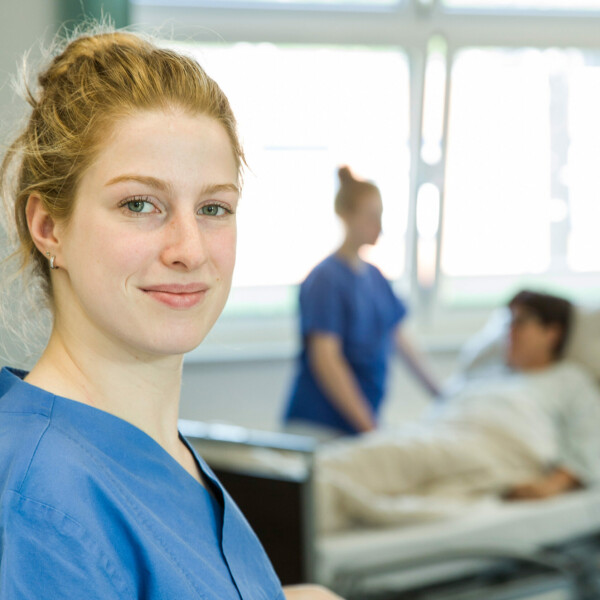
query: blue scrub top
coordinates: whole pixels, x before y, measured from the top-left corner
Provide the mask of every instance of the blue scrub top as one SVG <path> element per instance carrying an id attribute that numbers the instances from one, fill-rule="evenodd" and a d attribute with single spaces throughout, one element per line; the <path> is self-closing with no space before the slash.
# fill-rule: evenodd
<path id="1" fill-rule="evenodd" d="M 240 511 L 203 460 L 193 453 L 211 490 L 204 488 L 152 438 L 133 425 L 104 411 L 52 394 L 22 381 L 26 373 L 4 368 L 0 373 L 0 600 L 72 599 L 101 600 L 193 600 L 285 600 L 282 589 L 263 548 Z"/>
<path id="2" fill-rule="evenodd" d="M 393 332 L 407 312 L 405 305 L 394 293 L 389 283 L 375 266 L 365 263 L 364 268 L 358 272 L 336 255 L 331 255 L 314 268 L 300 287 L 300 321 L 302 348 L 297 367 L 297 371 L 284 417 L 285 422 L 300 420 L 332 428 L 348 434 L 357 433 L 356 429 L 334 406 L 328 399 L 313 376 L 307 357 L 307 338 L 312 333 L 318 332 L 335 334 L 341 340 L 343 353 L 376 417 L 385 393 L 388 360 L 393 348 Z"/>

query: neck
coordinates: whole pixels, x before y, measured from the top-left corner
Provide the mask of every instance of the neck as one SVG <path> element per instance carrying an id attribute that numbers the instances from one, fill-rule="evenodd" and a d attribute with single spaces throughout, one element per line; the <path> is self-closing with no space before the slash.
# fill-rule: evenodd
<path id="1" fill-rule="evenodd" d="M 336 252 L 337 256 L 342 259 L 355 269 L 359 269 L 363 262 L 359 255 L 360 245 L 358 245 L 352 240 L 347 237 L 346 238 L 343 243 Z"/>
<path id="2" fill-rule="evenodd" d="M 539 359 L 530 361 L 526 365 L 522 366 L 519 370 L 525 373 L 532 373 L 542 371 L 547 369 L 554 365 L 557 361 L 550 357 L 540 357 Z"/>
<path id="3" fill-rule="evenodd" d="M 43 355 L 26 379 L 30 383 L 53 393 L 103 410 L 127 421 L 145 432 L 173 455 L 180 452 L 177 425 L 181 380 L 182 356 L 149 356 L 141 357 L 108 340 L 103 344 L 87 344 L 82 336 L 73 336 L 55 327 Z"/>

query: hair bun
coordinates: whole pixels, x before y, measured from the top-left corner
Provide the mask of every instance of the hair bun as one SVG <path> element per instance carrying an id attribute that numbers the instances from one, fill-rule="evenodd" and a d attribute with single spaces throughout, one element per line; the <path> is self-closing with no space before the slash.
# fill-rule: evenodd
<path id="1" fill-rule="evenodd" d="M 142 50 L 149 46 L 140 38 L 118 32 L 106 32 L 95 34 L 83 35 L 71 41 L 53 60 L 47 70 L 39 75 L 38 80 L 41 87 L 45 89 L 63 76 L 67 76 L 72 69 L 79 71 L 87 62 L 94 71 L 101 72 L 115 57 L 123 60 L 123 52 L 129 50 Z M 78 72 L 72 76 L 80 82 L 80 76 Z"/>
<path id="2" fill-rule="evenodd" d="M 356 181 L 356 179 L 353 174 L 349 167 L 345 165 L 338 169 L 338 177 L 342 185 L 343 184 L 347 184 Z"/>

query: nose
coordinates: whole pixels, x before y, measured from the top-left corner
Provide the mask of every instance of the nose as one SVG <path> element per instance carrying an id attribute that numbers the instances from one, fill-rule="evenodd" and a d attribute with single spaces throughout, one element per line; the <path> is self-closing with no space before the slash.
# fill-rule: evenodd
<path id="1" fill-rule="evenodd" d="M 183 271 L 193 271 L 207 261 L 209 254 L 206 236 L 194 214 L 179 214 L 172 217 L 165 227 L 161 256 L 162 262 L 167 266 Z"/>

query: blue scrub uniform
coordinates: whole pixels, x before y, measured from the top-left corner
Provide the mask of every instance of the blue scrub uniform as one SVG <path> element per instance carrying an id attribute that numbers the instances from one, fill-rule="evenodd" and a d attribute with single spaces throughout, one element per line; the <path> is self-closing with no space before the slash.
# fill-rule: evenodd
<path id="1" fill-rule="evenodd" d="M 406 314 L 406 307 L 395 295 L 389 283 L 375 266 L 366 263 L 363 269 L 357 271 L 335 255 L 331 255 L 314 268 L 300 288 L 300 306 L 302 349 L 284 420 L 308 422 L 350 434 L 357 433 L 356 429 L 334 406 L 328 399 L 313 376 L 308 360 L 306 343 L 309 335 L 316 332 L 335 334 L 341 340 L 343 352 L 366 399 L 377 417 L 384 394 L 388 360 L 393 348 L 393 332 Z"/>
<path id="2" fill-rule="evenodd" d="M 99 600 L 240 600 L 285 600 L 281 586 L 264 551 L 242 514 L 208 467 L 199 457 L 195 456 L 211 490 L 205 489 L 154 440 L 131 424 L 108 413 L 50 393 L 22 381 L 25 373 L 4 368 L 0 373 L 0 600 L 74 599 Z"/>

